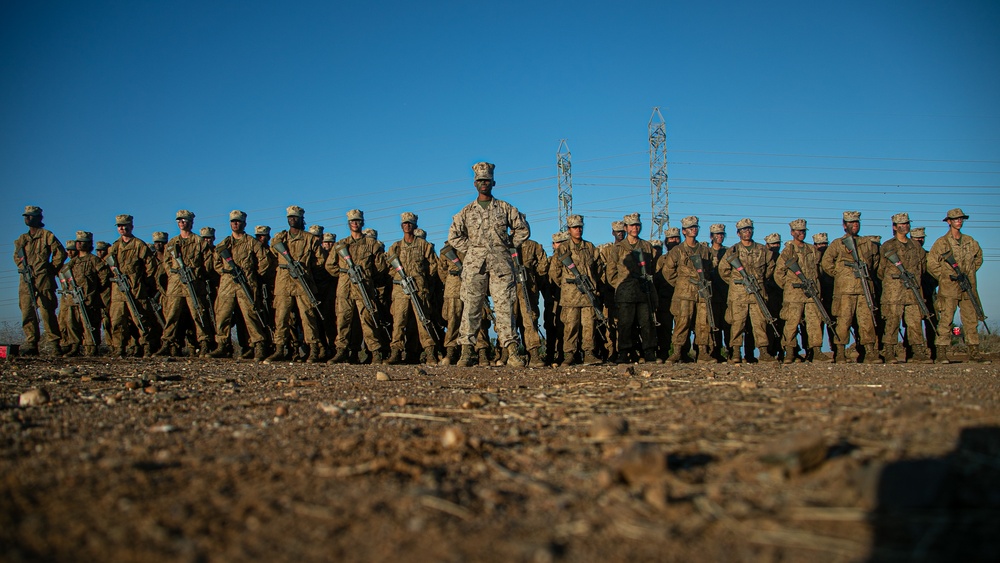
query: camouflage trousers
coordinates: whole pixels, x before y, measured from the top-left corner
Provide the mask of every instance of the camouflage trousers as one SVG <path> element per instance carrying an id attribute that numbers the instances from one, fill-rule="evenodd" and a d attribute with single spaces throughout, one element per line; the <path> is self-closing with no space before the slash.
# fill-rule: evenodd
<path id="1" fill-rule="evenodd" d="M 509 271 L 501 274 L 495 272 L 479 273 L 467 268 L 462 273 L 461 299 L 464 304 L 459 340 L 460 345 L 473 345 L 482 319 L 484 305 L 488 293 L 493 297 L 496 320 L 496 330 L 500 346 L 505 348 L 517 340 L 514 330 L 514 308 L 517 301 L 516 288 L 514 276 Z M 496 271 L 509 266 L 504 263 L 496 265 Z"/>
<path id="2" fill-rule="evenodd" d="M 128 305 L 125 297 L 116 292 L 113 295 L 109 312 L 112 331 L 111 339 L 115 347 L 122 349 L 128 344 L 129 340 L 134 338 L 140 345 L 145 345 L 148 341 L 148 332 L 147 319 L 152 319 L 152 315 L 146 310 L 142 300 L 135 298 L 138 313 L 142 316 L 143 327 L 145 331 L 139 329 L 139 319 L 136 319 L 132 311 Z"/>
<path id="3" fill-rule="evenodd" d="M 297 310 L 298 316 L 301 321 L 304 343 L 311 346 L 321 344 L 320 321 L 316 310 L 305 296 L 285 295 L 275 295 L 273 301 L 275 316 L 275 345 L 278 349 L 285 344 L 286 339 L 295 333 L 291 319 L 293 307 Z"/>
<path id="4" fill-rule="evenodd" d="M 386 348 L 384 332 L 376 323 L 369 311 L 365 308 L 363 299 L 339 298 L 336 305 L 337 333 L 335 342 L 337 350 L 352 349 L 352 339 L 357 345 L 357 339 L 353 338 L 352 325 L 356 320 L 360 322 L 361 331 L 363 340 L 369 351 L 373 353 L 382 351 Z"/>
<path id="5" fill-rule="evenodd" d="M 46 340 L 55 345 L 59 344 L 61 337 L 61 331 L 56 313 L 57 303 L 55 291 L 39 291 L 36 297 L 36 303 L 32 303 L 27 287 L 22 282 L 19 287 L 19 303 L 22 315 L 22 327 L 25 338 L 24 344 L 25 348 L 37 347 L 40 336 L 39 318 L 40 317 L 45 329 Z"/>
<path id="6" fill-rule="evenodd" d="M 537 327 L 538 318 L 539 318 L 537 305 L 538 299 L 536 294 L 529 292 L 532 303 L 526 303 L 523 294 L 523 290 L 517 289 L 516 293 L 517 297 L 517 307 L 515 311 L 517 324 L 523 327 L 524 342 L 526 349 L 537 350 L 541 345 L 541 337 Z"/>
<path id="7" fill-rule="evenodd" d="M 935 301 L 938 319 L 938 326 L 936 342 L 938 346 L 947 345 L 951 342 L 951 325 L 955 315 L 956 309 L 959 309 L 961 323 L 964 328 L 965 342 L 970 345 L 979 345 L 980 341 L 978 330 L 978 317 L 971 301 L 963 293 L 961 298 L 957 298 L 938 295 Z"/>
<path id="8" fill-rule="evenodd" d="M 672 301 L 670 309 L 673 315 L 674 326 L 671 341 L 675 351 L 687 344 L 693 329 L 694 332 L 694 344 L 700 346 L 709 346 L 712 342 L 711 330 L 708 321 L 708 313 L 704 301 L 695 301 L 677 298 Z"/>
<path id="9" fill-rule="evenodd" d="M 731 325 L 731 333 L 730 346 L 737 351 L 743 344 L 747 321 L 749 320 L 754 340 L 758 349 L 769 345 L 769 337 L 766 327 L 765 316 L 756 302 L 748 303 L 738 303 L 730 302 L 726 314 L 726 319 Z"/>
<path id="10" fill-rule="evenodd" d="M 592 307 L 574 307 L 562 306 L 560 315 L 563 325 L 563 349 L 565 354 L 573 354 L 580 350 L 592 352 L 595 346 L 594 336 L 594 311 Z"/>
<path id="11" fill-rule="evenodd" d="M 640 302 L 617 302 L 618 316 L 618 348 L 619 352 L 631 350 L 635 346 L 637 335 L 641 341 L 643 351 L 655 350 L 657 345 L 655 327 L 653 320 L 653 312 L 647 300 Z M 635 324 L 639 324 L 639 334 L 636 335 Z"/>
<path id="12" fill-rule="evenodd" d="M 805 302 L 789 302 L 785 301 L 781 309 L 780 317 L 784 322 L 782 344 L 783 348 L 793 348 L 796 344 L 796 336 L 799 331 L 800 324 L 805 324 L 805 332 L 803 340 L 809 340 L 803 343 L 803 347 L 810 348 L 821 347 L 823 342 L 822 317 L 815 303 L 811 301 Z"/>
<path id="13" fill-rule="evenodd" d="M 877 341 L 876 328 L 871 314 L 866 303 L 864 296 L 853 294 L 849 295 L 838 295 L 834 300 L 837 310 L 836 315 L 837 325 L 836 329 L 837 337 L 836 345 L 848 345 L 850 329 L 856 319 L 858 327 L 858 344 L 865 346 L 874 346 Z"/>
<path id="14" fill-rule="evenodd" d="M 404 350 L 406 340 L 414 338 L 412 334 L 406 334 L 407 328 L 416 325 L 417 337 L 422 348 L 434 346 L 435 342 L 425 326 L 417 319 L 413 304 L 409 296 L 403 290 L 401 286 L 393 286 L 391 311 L 393 322 L 392 337 L 390 345 L 392 349 Z M 427 305 L 429 295 L 420 295 L 420 301 L 426 316 L 431 318 Z"/>
<path id="15" fill-rule="evenodd" d="M 894 345 L 898 343 L 901 322 L 905 322 L 907 343 L 911 346 L 924 346 L 925 341 L 922 329 L 923 319 L 919 306 L 915 304 L 888 304 L 883 302 L 881 306 L 881 312 L 885 322 L 883 337 L 883 343 L 887 345 Z"/>
<path id="16" fill-rule="evenodd" d="M 190 313 L 190 317 L 194 320 L 196 339 L 200 342 L 211 340 L 215 330 L 211 325 L 211 317 L 207 309 L 211 304 L 203 305 L 206 300 L 203 295 L 197 295 L 204 308 L 203 315 L 205 326 L 202 325 L 196 312 L 196 304 L 190 294 L 180 296 L 167 295 L 164 301 L 163 312 L 166 325 L 162 337 L 163 343 L 180 344 L 184 334 L 178 334 L 185 312 Z"/>
<path id="17" fill-rule="evenodd" d="M 95 329 L 92 333 L 93 339 L 87 333 L 81 314 L 81 308 L 74 303 L 68 307 L 65 321 L 60 321 L 64 333 L 62 345 L 67 345 L 100 346 L 100 311 L 95 307 L 85 307 L 84 310 L 91 325 Z"/>
<path id="18" fill-rule="evenodd" d="M 460 326 L 462 321 L 463 305 L 461 299 L 456 297 L 446 297 L 443 301 L 442 313 L 446 328 L 446 332 L 444 338 L 444 348 L 450 348 L 460 346 L 459 338 Z M 489 347 L 488 334 L 490 323 L 484 316 L 481 321 L 481 329 L 477 334 L 476 344 L 474 348 L 477 350 L 484 349 Z"/>
<path id="19" fill-rule="evenodd" d="M 231 294 L 219 294 L 216 299 L 215 308 L 216 325 L 215 330 L 217 342 L 221 345 L 229 342 L 231 330 L 234 325 L 236 316 L 241 317 L 249 337 L 249 343 L 252 345 L 266 341 L 266 328 L 262 326 L 255 311 L 254 304 L 243 292 L 239 291 Z"/>

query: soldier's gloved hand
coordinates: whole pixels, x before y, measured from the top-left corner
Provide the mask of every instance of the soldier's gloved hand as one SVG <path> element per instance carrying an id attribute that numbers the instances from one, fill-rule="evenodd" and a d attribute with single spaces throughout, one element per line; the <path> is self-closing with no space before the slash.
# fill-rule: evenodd
<path id="1" fill-rule="evenodd" d="M 801 289 L 805 288 L 805 284 L 801 283 L 793 283 L 792 286 L 793 288 L 797 288 Z"/>
<path id="2" fill-rule="evenodd" d="M 951 281 L 956 281 L 956 282 L 960 280 L 959 276 L 953 275 L 950 276 Z"/>

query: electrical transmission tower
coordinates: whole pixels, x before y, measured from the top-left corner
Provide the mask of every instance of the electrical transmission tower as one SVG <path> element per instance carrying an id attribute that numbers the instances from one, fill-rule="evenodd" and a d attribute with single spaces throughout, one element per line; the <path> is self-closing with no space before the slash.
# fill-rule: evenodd
<path id="1" fill-rule="evenodd" d="M 666 125 L 658 107 L 654 107 L 648 125 L 649 145 L 652 221 L 654 226 L 650 234 L 650 240 L 663 240 L 665 228 L 669 227 L 667 171 Z"/>
<path id="2" fill-rule="evenodd" d="M 561 139 L 557 153 L 558 190 L 559 212 L 559 225 L 560 231 L 567 231 L 567 219 L 572 213 L 572 185 L 571 154 L 565 139 Z"/>

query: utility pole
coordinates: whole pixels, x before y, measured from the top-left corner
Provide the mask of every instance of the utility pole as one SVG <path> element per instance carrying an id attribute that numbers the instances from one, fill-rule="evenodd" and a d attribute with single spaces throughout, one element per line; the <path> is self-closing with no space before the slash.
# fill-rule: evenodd
<path id="1" fill-rule="evenodd" d="M 665 228 L 669 228 L 667 169 L 666 125 L 658 107 L 654 107 L 653 112 L 648 123 L 651 194 L 651 204 L 653 228 L 650 234 L 650 240 L 663 240 Z"/>
<path id="2" fill-rule="evenodd" d="M 558 200 L 559 204 L 559 225 L 560 231 L 567 231 L 567 219 L 572 213 L 572 185 L 571 154 L 566 143 L 566 139 L 561 139 L 557 153 Z"/>

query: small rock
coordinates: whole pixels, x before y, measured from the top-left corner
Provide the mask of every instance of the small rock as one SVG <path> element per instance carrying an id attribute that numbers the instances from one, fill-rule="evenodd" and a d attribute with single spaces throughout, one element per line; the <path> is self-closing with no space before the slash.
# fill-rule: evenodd
<path id="1" fill-rule="evenodd" d="M 321 402 L 319 405 L 319 409 L 327 414 L 336 415 L 341 415 L 345 412 L 343 409 L 335 405 L 325 402 Z"/>
<path id="2" fill-rule="evenodd" d="M 419 367 L 415 367 L 414 372 L 415 376 L 426 376 L 427 372 L 423 369 Z"/>
<path id="3" fill-rule="evenodd" d="M 638 390 L 642 388 L 643 387 L 643 383 L 641 381 L 637 380 L 632 380 L 627 384 L 627 388 L 634 390 Z"/>
<path id="4" fill-rule="evenodd" d="M 277 407 L 275 412 L 276 416 L 280 417 L 284 417 L 288 415 L 288 407 L 284 405 L 281 405 Z"/>
<path id="5" fill-rule="evenodd" d="M 49 402 L 50 397 L 47 391 L 41 388 L 35 388 L 22 393 L 19 398 L 19 406 L 23 407 L 36 406 Z"/>
<path id="6" fill-rule="evenodd" d="M 821 432 L 806 430 L 792 433 L 780 438 L 770 445 L 760 457 L 763 462 L 781 466 L 791 475 L 803 473 L 817 467 L 826 460 L 828 448 Z"/>
<path id="7" fill-rule="evenodd" d="M 158 393 L 159 389 L 155 386 L 150 385 L 152 386 L 144 387 L 143 391 L 148 394 L 154 394 Z"/>
<path id="8" fill-rule="evenodd" d="M 390 404 L 396 406 L 401 407 L 405 406 L 408 402 L 406 398 L 404 397 L 397 397 L 390 400 Z"/>
<path id="9" fill-rule="evenodd" d="M 376 380 L 381 381 L 389 381 L 390 379 L 389 375 L 386 373 L 382 371 L 377 371 L 376 376 Z"/>
<path id="10" fill-rule="evenodd" d="M 62 368 L 59 370 L 59 374 L 62 375 L 72 375 L 76 374 L 78 370 L 76 367 L 72 366 L 69 366 Z"/>
<path id="11" fill-rule="evenodd" d="M 651 372 L 647 370 L 643 370 L 640 375 L 644 378 L 650 378 L 652 377 L 652 373 Z"/>
<path id="12" fill-rule="evenodd" d="M 612 464 L 617 475 L 625 482 L 631 485 L 647 485 L 659 482 L 668 473 L 667 455 L 661 448 L 644 444 L 636 444 L 621 454 Z"/>
<path id="13" fill-rule="evenodd" d="M 759 387 L 755 381 L 741 380 L 739 384 L 740 389 L 748 390 L 751 389 L 755 389 Z"/>
<path id="14" fill-rule="evenodd" d="M 133 390 L 137 388 L 138 388 L 138 383 L 135 381 L 127 381 L 125 384 L 125 388 L 129 390 Z"/>
<path id="15" fill-rule="evenodd" d="M 476 409 L 480 408 L 484 406 L 489 402 L 486 397 L 480 394 L 477 394 L 472 396 L 466 401 L 462 404 L 462 409 Z"/>
<path id="16" fill-rule="evenodd" d="M 602 440 L 610 439 L 617 436 L 621 436 L 626 434 L 628 430 L 628 423 L 626 419 L 620 417 L 606 416 L 599 416 L 592 421 L 590 431 L 590 436 L 595 439 Z"/>
<path id="17" fill-rule="evenodd" d="M 624 376 L 631 376 L 635 375 L 635 368 L 631 365 L 623 365 L 619 370 L 619 375 Z"/>
<path id="18" fill-rule="evenodd" d="M 461 446 L 465 443 L 465 436 L 463 431 L 457 427 L 452 426 L 444 429 L 441 436 L 441 442 L 442 446 L 449 449 Z"/>
<path id="19" fill-rule="evenodd" d="M 167 424 L 161 424 L 150 427 L 149 431 L 156 433 L 168 433 L 176 431 L 177 427 L 173 425 Z"/>

